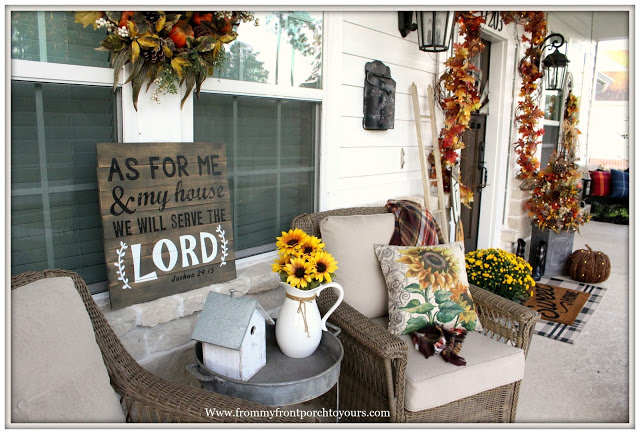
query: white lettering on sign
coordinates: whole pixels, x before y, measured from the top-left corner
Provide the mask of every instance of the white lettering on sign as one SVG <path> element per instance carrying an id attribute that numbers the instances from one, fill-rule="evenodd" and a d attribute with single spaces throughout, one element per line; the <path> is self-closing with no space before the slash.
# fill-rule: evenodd
<path id="1" fill-rule="evenodd" d="M 157 279 L 157 275 L 155 271 L 149 273 L 144 276 L 141 276 L 140 269 L 140 254 L 141 244 L 135 244 L 131 246 L 133 262 L 134 270 L 134 282 L 137 283 L 149 281 Z"/>
<path id="2" fill-rule="evenodd" d="M 157 268 L 163 271 L 168 272 L 172 270 L 175 266 L 178 258 L 177 249 L 174 243 L 167 239 L 161 239 L 154 245 L 153 252 L 153 261 Z M 165 265 L 162 256 L 162 249 L 165 244 L 169 253 L 169 266 Z"/>
<path id="3" fill-rule="evenodd" d="M 196 249 L 198 242 L 197 238 L 191 235 L 183 235 L 179 237 L 180 251 L 174 242 L 166 238 L 158 240 L 153 248 L 152 256 L 153 262 L 156 268 L 164 272 L 170 272 L 174 269 L 178 262 L 178 257 L 181 256 L 181 263 L 183 268 L 185 267 L 210 263 L 215 259 L 218 253 L 218 241 L 215 235 L 208 232 L 200 232 L 199 237 L 201 258 L 197 257 Z M 141 268 L 141 244 L 133 244 L 131 247 L 134 271 L 134 282 L 139 283 L 154 280 L 158 278 L 156 271 L 149 272 L 143 276 Z M 161 257 L 166 252 L 169 254 L 168 263 L 165 263 L 166 258 Z M 221 258 L 223 262 L 227 255 L 223 250 Z M 225 243 L 223 230 L 220 235 Z"/>
<path id="4" fill-rule="evenodd" d="M 200 237 L 202 256 L 202 260 L 203 264 L 205 264 L 213 261 L 217 254 L 217 240 L 215 236 L 207 232 L 200 232 Z M 209 239 L 212 244 L 212 251 L 210 255 L 207 256 L 205 239 Z"/>
<path id="5" fill-rule="evenodd" d="M 199 263 L 197 256 L 194 252 L 197 242 L 194 236 L 190 235 L 184 235 L 180 237 L 180 244 L 182 252 L 182 267 L 185 268 L 191 265 L 198 265 Z M 185 246 L 188 240 L 189 246 Z M 191 264 L 189 263 L 189 259 L 191 259 Z"/>

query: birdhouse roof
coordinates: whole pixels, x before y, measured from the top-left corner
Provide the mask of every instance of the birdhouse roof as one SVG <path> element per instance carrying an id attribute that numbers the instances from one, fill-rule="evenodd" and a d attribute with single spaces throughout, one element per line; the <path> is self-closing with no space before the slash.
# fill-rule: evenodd
<path id="1" fill-rule="evenodd" d="M 192 334 L 192 339 L 211 344 L 237 350 L 241 347 L 253 314 L 256 308 L 268 322 L 273 323 L 271 318 L 256 300 L 247 298 L 235 298 L 225 294 L 210 292 Z"/>

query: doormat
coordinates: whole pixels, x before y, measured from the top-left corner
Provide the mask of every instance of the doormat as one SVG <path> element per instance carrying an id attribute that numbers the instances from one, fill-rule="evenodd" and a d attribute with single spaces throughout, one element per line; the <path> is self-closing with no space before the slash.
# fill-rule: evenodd
<path id="1" fill-rule="evenodd" d="M 585 304 L 590 297 L 589 293 L 545 284 L 538 282 L 533 289 L 533 296 L 524 305 L 537 311 L 541 315 L 541 319 L 557 323 L 572 325 Z"/>
<path id="2" fill-rule="evenodd" d="M 601 302 L 606 292 L 605 288 L 583 283 L 576 282 L 557 278 L 542 278 L 539 283 L 558 287 L 580 291 L 590 294 L 589 298 L 581 310 L 576 319 L 571 325 L 563 324 L 541 319 L 535 324 L 535 334 L 551 338 L 559 341 L 573 344 L 577 339 Z"/>

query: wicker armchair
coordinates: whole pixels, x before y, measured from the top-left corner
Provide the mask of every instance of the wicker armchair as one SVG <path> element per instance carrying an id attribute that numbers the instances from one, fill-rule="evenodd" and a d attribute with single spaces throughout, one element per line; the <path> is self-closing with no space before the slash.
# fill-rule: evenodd
<path id="1" fill-rule="evenodd" d="M 514 422 L 520 385 L 518 381 L 434 408 L 416 412 L 405 411 L 405 374 L 408 348 L 406 343 L 344 302 L 331 315 L 330 321 L 343 330 L 339 337 L 344 347 L 344 354 L 340 377 L 340 408 L 359 410 L 389 410 L 390 422 Z M 472 285 L 470 289 L 485 335 L 523 349 L 526 357 L 535 323 L 539 316 L 537 312 Z M 293 219 L 291 227 L 302 229 L 308 234 L 320 237 L 319 222 L 327 216 L 378 214 L 387 212 L 385 207 L 366 207 L 341 209 L 301 215 Z M 332 291 L 324 291 L 318 299 L 319 308 L 323 315 L 338 299 Z"/>
<path id="2" fill-rule="evenodd" d="M 256 422 L 265 423 L 282 422 L 297 423 L 311 420 L 303 420 L 293 417 L 235 417 L 237 408 L 242 412 L 253 411 L 257 415 L 259 410 L 270 410 L 258 404 L 235 398 L 224 396 L 193 387 L 170 382 L 151 373 L 142 368 L 125 349 L 109 325 L 90 294 L 85 283 L 79 275 L 71 271 L 59 270 L 45 270 L 41 272 L 28 272 L 11 277 L 11 290 L 41 279 L 66 276 L 71 277 L 89 315 L 95 334 L 95 338 L 100 350 L 109 375 L 112 387 L 121 397 L 121 403 L 125 412 L 127 422 L 230 422 L 241 423 Z M 206 415 L 206 408 L 216 409 L 222 411 L 229 410 L 234 416 Z"/>

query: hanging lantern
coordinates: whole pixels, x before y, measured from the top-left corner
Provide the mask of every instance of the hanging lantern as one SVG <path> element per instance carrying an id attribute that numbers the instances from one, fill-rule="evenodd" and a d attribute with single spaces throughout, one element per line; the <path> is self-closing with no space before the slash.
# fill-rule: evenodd
<path id="1" fill-rule="evenodd" d="M 417 20 L 417 24 L 413 22 L 414 12 L 399 12 L 399 29 L 402 37 L 406 37 L 411 31 L 418 30 L 418 46 L 421 51 L 432 52 L 443 52 L 448 50 L 450 46 L 454 28 L 454 18 L 455 12 L 451 11 L 417 11 L 415 13 Z"/>
<path id="2" fill-rule="evenodd" d="M 555 48 L 555 50 L 544 58 L 542 64 L 543 67 L 547 90 L 562 90 L 569 61 L 568 57 L 559 51 L 559 49 L 565 42 L 564 37 L 560 34 L 555 33 L 547 36 L 543 42 L 550 41 L 550 44 L 543 47 L 543 53 L 546 48 Z"/>
<path id="3" fill-rule="evenodd" d="M 418 46 L 421 51 L 432 52 L 443 52 L 448 50 L 452 39 L 454 24 L 454 16 L 455 12 L 451 11 L 417 11 L 417 16 Z"/>

